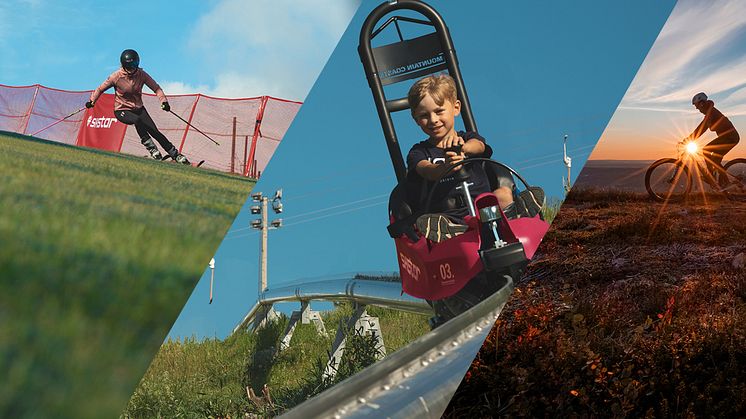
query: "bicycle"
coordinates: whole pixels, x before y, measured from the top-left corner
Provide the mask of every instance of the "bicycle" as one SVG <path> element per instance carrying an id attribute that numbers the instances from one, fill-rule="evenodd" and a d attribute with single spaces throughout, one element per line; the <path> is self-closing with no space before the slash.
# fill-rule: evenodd
<path id="1" fill-rule="evenodd" d="M 729 199 L 746 200 L 746 159 L 742 158 L 733 159 L 722 165 L 723 171 L 719 171 L 719 176 L 728 175 L 726 187 L 721 189 L 707 169 L 705 162 L 705 157 L 700 147 L 694 141 L 678 143 L 677 150 L 680 155 L 676 158 L 665 158 L 657 160 L 649 166 L 645 175 L 645 186 L 651 198 L 660 202 L 664 202 L 684 199 L 691 191 L 695 178 L 700 181 L 700 185 L 708 185 L 716 192 L 725 194 Z"/>

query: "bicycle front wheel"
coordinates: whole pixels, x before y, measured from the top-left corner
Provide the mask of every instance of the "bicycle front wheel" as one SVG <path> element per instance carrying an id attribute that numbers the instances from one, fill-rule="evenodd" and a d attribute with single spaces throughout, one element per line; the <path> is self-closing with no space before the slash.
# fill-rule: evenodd
<path id="1" fill-rule="evenodd" d="M 654 162 L 648 169 L 645 176 L 645 186 L 650 196 L 655 200 L 661 202 L 678 200 L 682 199 L 691 191 L 692 183 L 688 168 L 677 159 L 667 158 Z"/>
<path id="2" fill-rule="evenodd" d="M 733 186 L 729 188 L 728 195 L 733 197 L 746 198 L 746 159 L 739 158 L 731 160 L 723 166 L 727 173 L 729 180 Z"/>

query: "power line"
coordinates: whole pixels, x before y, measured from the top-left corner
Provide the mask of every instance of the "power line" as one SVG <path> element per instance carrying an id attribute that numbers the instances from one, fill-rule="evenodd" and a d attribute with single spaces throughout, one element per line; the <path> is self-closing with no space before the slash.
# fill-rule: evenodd
<path id="1" fill-rule="evenodd" d="M 387 204 L 387 201 L 383 201 L 377 202 L 370 204 L 348 209 L 341 211 L 334 212 L 316 217 L 305 219 L 294 223 L 287 224 L 283 227 L 289 227 L 321 219 L 339 215 L 356 211 L 384 204 Z M 228 237 L 227 236 L 223 239 L 225 240 L 248 237 L 258 232 L 252 232 L 248 234 L 242 234 L 234 236 Z"/>
<path id="2" fill-rule="evenodd" d="M 304 217 L 315 214 L 360 203 L 389 196 L 388 192 L 386 194 L 377 195 L 375 196 L 340 204 L 325 208 L 319 209 L 296 215 L 285 217 L 285 220 L 296 219 L 294 218 Z M 243 227 L 238 229 L 232 230 L 227 232 L 225 235 L 251 229 L 251 227 Z M 284 226 L 294 225 L 299 223 L 291 224 L 287 224 Z"/>

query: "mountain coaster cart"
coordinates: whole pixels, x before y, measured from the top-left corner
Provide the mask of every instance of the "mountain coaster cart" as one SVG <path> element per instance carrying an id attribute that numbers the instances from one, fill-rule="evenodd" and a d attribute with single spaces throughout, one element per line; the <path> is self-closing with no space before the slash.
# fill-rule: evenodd
<path id="1" fill-rule="evenodd" d="M 464 125 L 467 131 L 478 132 L 473 116 L 449 31 L 440 15 L 430 6 L 419 0 L 386 1 L 372 11 L 363 23 L 358 50 L 374 100 L 398 184 L 392 191 L 389 202 L 390 223 L 388 230 L 396 245 L 403 291 L 413 296 L 429 300 L 439 318 L 447 320 L 461 313 L 511 282 L 508 278 L 517 279 L 535 252 L 549 225 L 536 213 L 515 219 L 508 219 L 498 205 L 497 198 L 493 193 L 484 193 L 472 200 L 469 191 L 470 184 L 462 171 L 456 175 L 470 215 L 466 216 L 467 232 L 438 243 L 428 240 L 415 226 L 415 221 L 420 215 L 428 213 L 429 202 L 438 183 L 427 194 L 427 201 L 423 206 L 421 197 L 409 196 L 405 186 L 407 171 L 391 117 L 392 113 L 410 109 L 406 98 L 388 99 L 384 91 L 385 86 L 445 71 L 454 79 Z M 502 185 L 512 187 L 516 200 L 526 197 L 544 202 L 543 191 L 530 185 L 515 171 L 504 164 L 486 158 L 468 158 L 459 165 L 480 164 L 485 167 L 493 190 Z M 371 41 L 392 23 L 400 41 L 373 48 Z M 399 22 L 430 27 L 435 31 L 405 40 Z M 393 15 L 377 28 L 375 27 L 387 14 L 403 10 L 418 12 L 424 19 Z M 526 189 L 519 194 L 512 177 L 520 179 Z"/>

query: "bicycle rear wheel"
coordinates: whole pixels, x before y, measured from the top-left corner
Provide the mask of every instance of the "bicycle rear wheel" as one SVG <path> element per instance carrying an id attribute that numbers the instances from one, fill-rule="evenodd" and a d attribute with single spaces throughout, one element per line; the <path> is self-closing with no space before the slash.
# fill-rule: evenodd
<path id="1" fill-rule="evenodd" d="M 727 192 L 728 196 L 732 198 L 738 198 L 739 200 L 746 199 L 746 159 L 739 158 L 731 160 L 723 166 L 728 174 L 731 182 L 733 186 Z"/>
<path id="2" fill-rule="evenodd" d="M 688 169 L 685 165 L 681 164 L 679 160 L 671 158 L 666 158 L 654 162 L 648 169 L 645 176 L 645 186 L 650 196 L 655 200 L 661 202 L 678 200 L 682 199 L 691 191 L 692 181 Z"/>

